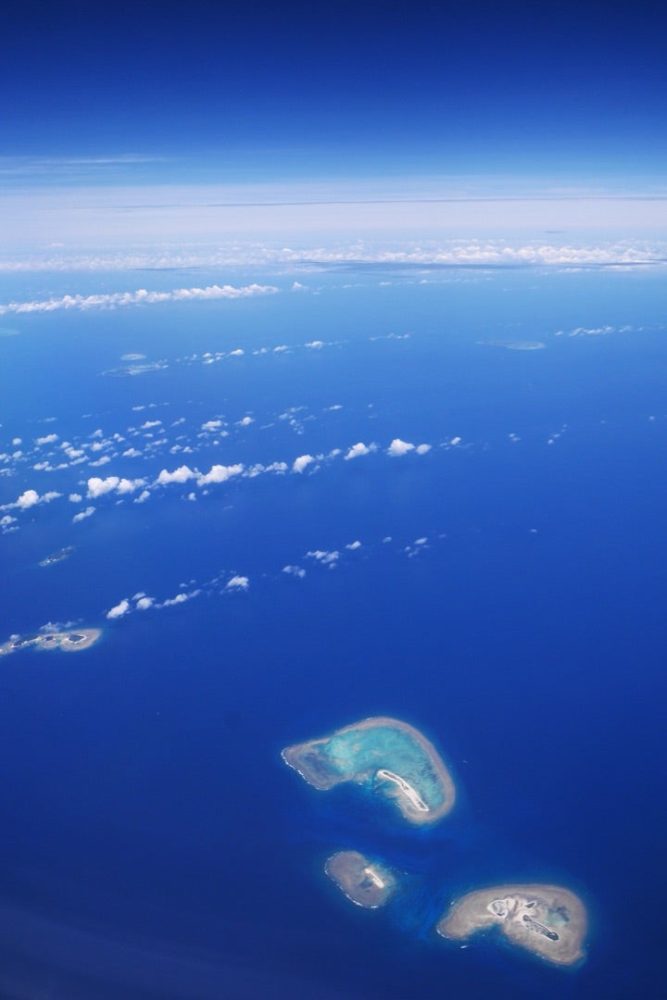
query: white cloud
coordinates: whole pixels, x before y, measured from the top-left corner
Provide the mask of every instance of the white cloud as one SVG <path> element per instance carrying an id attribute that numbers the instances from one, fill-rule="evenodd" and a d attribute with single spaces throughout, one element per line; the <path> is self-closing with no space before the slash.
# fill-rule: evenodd
<path id="1" fill-rule="evenodd" d="M 184 464 L 171 472 L 165 469 L 161 470 L 157 478 L 156 483 L 160 485 L 168 485 L 174 483 L 182 484 L 197 477 L 197 473 Z"/>
<path id="2" fill-rule="evenodd" d="M 132 480 L 125 478 L 121 478 L 118 483 L 116 490 L 117 493 L 122 495 L 134 492 L 145 485 L 145 479 L 136 479 Z"/>
<path id="3" fill-rule="evenodd" d="M 401 264 L 478 265 L 511 264 L 531 266 L 623 265 L 661 261 L 665 257 L 662 241 L 650 245 L 644 241 L 603 242 L 586 245 L 570 245 L 559 242 L 509 243 L 505 240 L 472 238 L 420 244 L 412 241 L 400 244 L 358 243 L 348 245 L 287 247 L 277 248 L 235 243 L 212 250 L 203 248 L 190 250 L 95 254 L 73 256 L 63 253 L 0 260 L 0 271 L 10 272 L 39 271 L 125 271 L 148 268 L 221 267 L 236 265 L 294 264 L 299 262 L 348 263 L 352 262 Z M 540 208 L 543 226 L 548 220 L 561 224 L 565 210 L 570 220 L 581 220 L 582 202 L 589 213 L 598 207 L 604 214 L 605 225 L 609 227 L 609 201 L 584 190 L 571 201 L 547 191 Z M 351 228 L 358 226 L 360 214 L 368 211 L 358 190 L 343 193 L 340 200 L 353 203 L 354 218 L 349 220 Z M 535 200 L 521 201 L 519 209 L 512 199 L 512 220 L 520 218 L 535 221 Z M 448 218 L 455 211 L 459 220 L 469 219 L 470 205 L 465 199 L 457 205 L 455 199 L 447 203 Z M 499 193 L 499 201 L 489 200 L 485 212 L 503 212 L 503 224 L 507 223 L 507 203 Z M 422 228 L 428 229 L 433 220 L 434 204 L 412 203 L 412 209 L 429 213 Z M 624 219 L 629 202 L 614 197 Z M 645 203 L 643 210 L 655 217 L 655 203 Z M 398 207 L 402 213 L 406 199 L 406 191 L 403 187 Z M 341 205 L 336 203 L 331 208 L 340 224 Z M 544 215 L 548 201 L 558 216 Z M 387 202 L 388 212 L 396 196 L 393 191 Z M 302 291 L 299 281 L 294 283 L 292 291 Z M 420 180 L 418 197 L 423 197 L 423 186 Z M 639 209 L 631 202 L 633 218 Z M 216 189 L 215 198 L 221 200 L 220 189 Z M 142 189 L 138 197 L 144 202 L 145 194 Z M 300 184 L 297 197 L 302 197 L 303 188 Z M 312 215 L 312 205 L 303 209 Z M 178 190 L 179 208 L 183 192 Z M 315 197 L 319 201 L 323 195 L 320 190 Z M 438 191 L 431 190 L 437 202 Z M 418 195 L 412 184 L 412 196 Z"/>
<path id="4" fill-rule="evenodd" d="M 249 578 L 245 576 L 235 575 L 226 583 L 225 590 L 248 590 L 250 582 Z"/>
<path id="5" fill-rule="evenodd" d="M 332 568 L 338 561 L 340 557 L 340 553 L 335 550 L 331 551 L 323 550 L 311 550 L 306 553 L 306 556 L 317 561 L 323 565 L 327 565 Z"/>
<path id="6" fill-rule="evenodd" d="M 301 567 L 293 565 L 287 565 L 283 567 L 282 572 L 288 575 L 294 576 L 298 578 L 304 578 L 306 575 L 306 570 Z"/>
<path id="7" fill-rule="evenodd" d="M 214 420 L 209 420 L 202 424 L 201 427 L 202 430 L 208 432 L 213 432 L 219 430 L 222 426 L 224 422 L 220 419 L 216 419 Z"/>
<path id="8" fill-rule="evenodd" d="M 397 457 L 402 456 L 413 450 L 416 447 L 412 443 L 404 441 L 399 438 L 394 438 L 387 449 L 387 454 L 393 457 Z"/>
<path id="9" fill-rule="evenodd" d="M 325 343 L 320 340 L 314 340 L 306 343 L 305 346 L 307 348 L 316 350 L 320 350 L 325 347 Z"/>
<path id="10" fill-rule="evenodd" d="M 140 504 L 144 503 L 149 499 L 151 495 L 148 490 L 143 490 L 139 496 L 135 498 L 134 503 Z"/>
<path id="11" fill-rule="evenodd" d="M 295 459 L 292 465 L 292 471 L 295 473 L 302 473 L 308 465 L 312 464 L 315 460 L 314 456 L 307 454 L 299 456 Z"/>
<path id="12" fill-rule="evenodd" d="M 122 453 L 122 457 L 129 457 L 131 458 L 140 457 L 142 453 L 133 446 Z"/>
<path id="13" fill-rule="evenodd" d="M 119 618 L 130 612 L 130 604 L 128 599 L 122 599 L 119 603 L 110 609 L 106 614 L 106 618 L 112 620 Z"/>
<path id="14" fill-rule="evenodd" d="M 214 483 L 222 483 L 233 477 L 242 473 L 244 468 L 243 464 L 238 464 L 227 466 L 217 464 L 212 466 L 208 473 L 204 474 L 199 474 L 197 478 L 197 485 L 202 486 Z"/>
<path id="15" fill-rule="evenodd" d="M 151 597 L 145 595 L 136 599 L 136 606 L 137 610 L 144 611 L 150 609 L 155 603 L 155 599 Z"/>
<path id="16" fill-rule="evenodd" d="M 120 478 L 116 476 L 110 476 L 104 479 L 93 477 L 89 478 L 87 482 L 87 496 L 91 499 L 96 499 L 106 494 L 111 492 L 117 488 L 120 482 Z"/>
<path id="17" fill-rule="evenodd" d="M 245 427 L 249 426 L 254 422 L 254 418 L 248 415 L 246 415 L 241 419 L 237 422 L 239 426 Z"/>
<path id="18" fill-rule="evenodd" d="M 375 445 L 372 444 L 368 446 L 361 441 L 350 447 L 343 458 L 347 461 L 370 454 L 371 452 L 375 450 Z"/>
<path id="19" fill-rule="evenodd" d="M 178 593 L 173 597 L 166 600 L 155 606 L 161 609 L 179 605 L 199 596 L 201 590 L 197 589 L 188 593 L 184 592 Z"/>
<path id="20" fill-rule="evenodd" d="M 63 495 L 54 491 L 49 491 L 41 495 L 35 489 L 27 489 L 19 496 L 15 502 L 5 504 L 0 506 L 0 510 L 6 510 L 15 509 L 25 511 L 39 504 L 49 503 Z"/>
<path id="21" fill-rule="evenodd" d="M 253 284 L 237 287 L 231 285 L 184 288 L 161 292 L 142 289 L 132 291 L 87 295 L 77 294 L 40 300 L 22 301 L 14 301 L 0 305 L 0 315 L 34 313 L 48 313 L 59 310 L 87 310 L 99 308 L 110 309 L 140 304 L 155 304 L 169 302 L 182 302 L 223 299 L 236 299 L 278 293 L 278 287 Z"/>
<path id="22" fill-rule="evenodd" d="M 84 520 L 92 516 L 95 512 L 96 508 L 93 506 L 88 506 L 83 510 L 74 515 L 72 519 L 72 523 L 79 523 Z"/>
<path id="23" fill-rule="evenodd" d="M 35 439 L 35 444 L 39 447 L 50 444 L 55 443 L 59 438 L 58 434 L 53 433 Z"/>
<path id="24" fill-rule="evenodd" d="M 92 467 L 100 467 L 106 464 L 110 463 L 111 459 L 109 455 L 102 455 L 99 459 L 90 462 L 89 465 Z"/>
<path id="25" fill-rule="evenodd" d="M 77 493 L 71 493 L 68 498 L 70 502 L 75 503 L 80 503 L 83 498 L 81 494 Z"/>
<path id="26" fill-rule="evenodd" d="M 431 445 L 426 443 L 422 443 L 417 446 L 415 450 L 418 455 L 424 455 L 428 453 L 431 449 Z"/>
<path id="27" fill-rule="evenodd" d="M 353 551 L 357 550 L 363 546 L 360 540 L 356 540 L 351 543 L 346 544 L 346 549 Z"/>

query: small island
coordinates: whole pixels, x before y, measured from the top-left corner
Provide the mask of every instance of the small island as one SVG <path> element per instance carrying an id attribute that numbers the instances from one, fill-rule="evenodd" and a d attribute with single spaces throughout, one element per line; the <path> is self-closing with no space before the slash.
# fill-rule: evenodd
<path id="1" fill-rule="evenodd" d="M 384 906 L 396 887 L 396 879 L 390 870 L 376 861 L 371 861 L 357 851 L 341 851 L 330 857 L 325 864 L 325 872 L 345 895 L 354 904 L 364 908 L 375 909 Z"/>
<path id="2" fill-rule="evenodd" d="M 2 645 L 0 645 L 0 655 L 6 655 L 26 649 L 41 650 L 51 650 L 56 649 L 66 652 L 73 652 L 88 649 L 100 639 L 102 633 L 101 629 L 90 628 L 73 630 L 47 632 L 25 636 L 15 635 Z"/>
<path id="3" fill-rule="evenodd" d="M 449 813 L 455 803 L 455 787 L 452 777 L 434 746 L 417 730 L 408 724 L 392 718 L 373 717 L 338 730 L 330 736 L 288 747 L 282 753 L 283 760 L 318 790 L 328 790 L 343 782 L 354 782 L 394 802 L 406 820 L 416 824 L 432 823 Z"/>
<path id="4" fill-rule="evenodd" d="M 541 341 L 522 340 L 510 341 L 487 340 L 476 342 L 481 346 L 504 349 L 514 351 L 534 351 L 546 349 L 546 344 Z"/>
<path id="5" fill-rule="evenodd" d="M 558 965 L 572 965 L 582 960 L 584 956 L 582 945 L 587 931 L 587 916 L 583 903 L 574 893 L 560 886 L 532 884 L 528 885 L 502 885 L 471 892 L 453 903 L 450 909 L 437 924 L 437 932 L 449 940 L 465 940 L 475 932 L 497 926 L 512 943 L 529 950 L 541 958 Z"/>
<path id="6" fill-rule="evenodd" d="M 74 546 L 66 546 L 49 555 L 39 562 L 39 566 L 45 568 L 59 563 L 69 558 L 74 551 Z"/>

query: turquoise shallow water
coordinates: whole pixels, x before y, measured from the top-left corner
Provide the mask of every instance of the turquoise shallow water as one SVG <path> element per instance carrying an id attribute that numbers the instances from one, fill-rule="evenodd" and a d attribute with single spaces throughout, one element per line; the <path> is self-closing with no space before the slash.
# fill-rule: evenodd
<path id="1" fill-rule="evenodd" d="M 390 770 L 411 784 L 430 808 L 438 808 L 444 800 L 442 784 L 428 756 L 420 744 L 407 731 L 385 725 L 337 733 L 322 748 L 333 768 L 348 779 L 354 780 L 363 777 L 368 787 L 382 794 L 391 795 L 393 789 L 377 779 L 376 772 L 380 769 Z"/>

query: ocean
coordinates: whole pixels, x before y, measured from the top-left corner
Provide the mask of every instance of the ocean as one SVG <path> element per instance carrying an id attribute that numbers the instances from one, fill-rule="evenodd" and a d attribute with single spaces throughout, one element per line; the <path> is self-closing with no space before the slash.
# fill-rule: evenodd
<path id="1" fill-rule="evenodd" d="M 6 460 L 0 502 L 10 505 L 25 489 L 63 494 L 20 511 L 0 541 L 5 577 L 0 641 L 51 622 L 105 627 L 101 642 L 81 654 L 20 652 L 0 662 L 0 995 L 9 998 L 323 998 L 410 1000 L 420 997 L 658 998 L 664 996 L 665 674 L 666 290 L 661 269 L 390 269 L 352 266 L 299 272 L 304 289 L 290 291 L 294 275 L 235 274 L 234 285 L 260 280 L 278 287 L 277 294 L 240 299 L 3 317 L 1 451 L 29 454 Z M 396 716 L 419 728 L 440 749 L 456 780 L 459 798 L 453 813 L 431 829 L 412 828 L 390 807 L 349 786 L 319 793 L 281 762 L 280 749 L 372 715 Z M 573 970 L 552 968 L 490 935 L 448 945 L 432 928 L 453 898 L 482 885 L 519 881 L 563 884 L 585 900 L 590 920 L 586 963 Z M 206 286 L 217 274 L 145 272 L 91 277 L 52 274 L 3 281 L 2 300 L 41 298 L 73 291 Z M 353 907 L 323 874 L 326 857 L 345 848 L 378 857 L 403 875 L 399 892 L 382 911 Z M 221 484 L 153 486 L 160 469 L 206 469 L 218 463 L 244 468 Z M 89 499 L 86 481 L 111 476 L 145 479 L 150 498 L 112 492 Z M 86 461 L 58 469 L 65 445 L 82 450 Z M 71 556 L 45 569 L 39 561 L 70 544 Z M 386 454 L 392 439 L 431 449 Z M 132 610 L 137 593 L 155 599 L 148 611 Z M 131 611 L 111 620 L 105 614 L 125 598 Z M 301 474 L 290 471 L 298 455 L 313 459 Z M 90 502 L 94 513 L 72 524 Z"/>

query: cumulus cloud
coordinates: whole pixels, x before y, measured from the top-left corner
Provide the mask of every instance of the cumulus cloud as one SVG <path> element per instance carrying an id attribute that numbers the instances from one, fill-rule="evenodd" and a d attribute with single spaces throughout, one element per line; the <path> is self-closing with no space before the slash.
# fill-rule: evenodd
<path id="1" fill-rule="evenodd" d="M 111 476 L 104 479 L 93 477 L 89 478 L 87 484 L 87 496 L 92 499 L 98 498 L 114 490 L 120 481 L 119 477 Z"/>
<path id="2" fill-rule="evenodd" d="M 137 610 L 144 611 L 150 609 L 155 603 L 155 599 L 149 596 L 143 595 L 136 599 L 136 605 Z"/>
<path id="3" fill-rule="evenodd" d="M 183 465 L 172 471 L 162 469 L 156 480 L 157 485 L 168 485 L 174 483 L 182 484 L 197 477 L 197 473 L 186 465 Z"/>
<path id="4" fill-rule="evenodd" d="M 375 445 L 372 444 L 368 446 L 364 442 L 359 442 L 350 447 L 343 458 L 347 461 L 370 454 L 371 452 L 375 450 Z"/>
<path id="5" fill-rule="evenodd" d="M 292 471 L 295 473 L 302 473 L 306 467 L 313 463 L 315 459 L 312 455 L 307 454 L 299 456 L 295 459 L 292 465 Z"/>
<path id="6" fill-rule="evenodd" d="M 103 479 L 96 477 L 92 477 L 87 480 L 87 495 L 89 499 L 96 499 L 108 493 L 115 492 L 121 495 L 125 495 L 133 492 L 145 485 L 145 480 L 141 479 L 132 480 L 115 476 L 110 476 Z"/>
<path id="7" fill-rule="evenodd" d="M 417 446 L 415 450 L 418 455 L 424 455 L 428 453 L 431 449 L 431 445 L 426 443 L 422 443 Z"/>
<path id="8" fill-rule="evenodd" d="M 96 508 L 93 506 L 88 506 L 83 510 L 74 515 L 72 519 L 72 523 L 79 523 L 84 520 L 92 516 L 95 512 Z"/>
<path id="9" fill-rule="evenodd" d="M 50 444 L 55 443 L 59 438 L 58 434 L 53 433 L 35 439 L 35 444 L 39 447 Z"/>
<path id="10" fill-rule="evenodd" d="M 197 485 L 202 486 L 215 483 L 215 484 L 224 482 L 233 477 L 242 474 L 244 467 L 241 463 L 228 466 L 217 464 L 212 466 L 208 473 L 204 474 L 200 473 L 197 477 Z"/>
<path id="11" fill-rule="evenodd" d="M 395 438 L 391 442 L 387 450 L 388 455 L 395 457 L 399 457 L 404 455 L 411 451 L 415 448 L 414 444 L 404 441 L 399 438 Z"/>
<path id="12" fill-rule="evenodd" d="M 340 557 L 340 553 L 335 550 L 331 551 L 323 550 L 311 550 L 306 553 L 307 557 L 315 560 L 321 564 L 334 568 Z"/>
<path id="13" fill-rule="evenodd" d="M 106 619 L 113 620 L 122 617 L 130 612 L 130 603 L 128 599 L 124 598 L 116 605 L 106 612 Z"/>
<path id="14" fill-rule="evenodd" d="M 249 578 L 245 576 L 235 575 L 226 583 L 225 590 L 248 590 L 250 583 Z"/>
<path id="15" fill-rule="evenodd" d="M 116 492 L 121 495 L 134 492 L 145 485 L 145 480 L 139 478 L 132 480 L 125 478 L 121 478 L 116 488 Z"/>
<path id="16" fill-rule="evenodd" d="M 189 592 L 181 592 L 175 595 L 174 597 L 166 599 L 159 604 L 154 606 L 160 609 L 176 606 L 185 603 L 190 600 L 197 597 L 201 592 L 200 588 Z"/>
<path id="17" fill-rule="evenodd" d="M 363 546 L 360 540 L 356 540 L 352 542 L 345 545 L 346 549 L 353 551 L 357 550 Z"/>
<path id="18" fill-rule="evenodd" d="M 41 495 L 35 489 L 27 489 L 12 503 L 8 503 L 0 506 L 0 510 L 6 510 L 15 509 L 23 511 L 27 510 L 39 504 L 45 503 L 49 503 L 63 495 L 54 491 L 49 491 Z"/>
<path id="19" fill-rule="evenodd" d="M 298 578 L 304 578 L 306 575 L 306 571 L 304 568 L 294 565 L 287 565 L 283 567 L 282 572 L 288 575 L 294 576 Z"/>
<path id="20" fill-rule="evenodd" d="M 156 304 L 168 302 L 184 302 L 223 299 L 236 299 L 278 293 L 278 287 L 253 283 L 245 286 L 213 285 L 202 288 L 196 287 L 175 289 L 168 291 L 150 291 L 143 289 L 132 291 L 87 295 L 77 294 L 38 300 L 14 301 L 0 305 L 0 315 L 35 313 L 48 313 L 59 310 L 67 310 L 114 309 L 120 307 L 143 304 Z"/>

